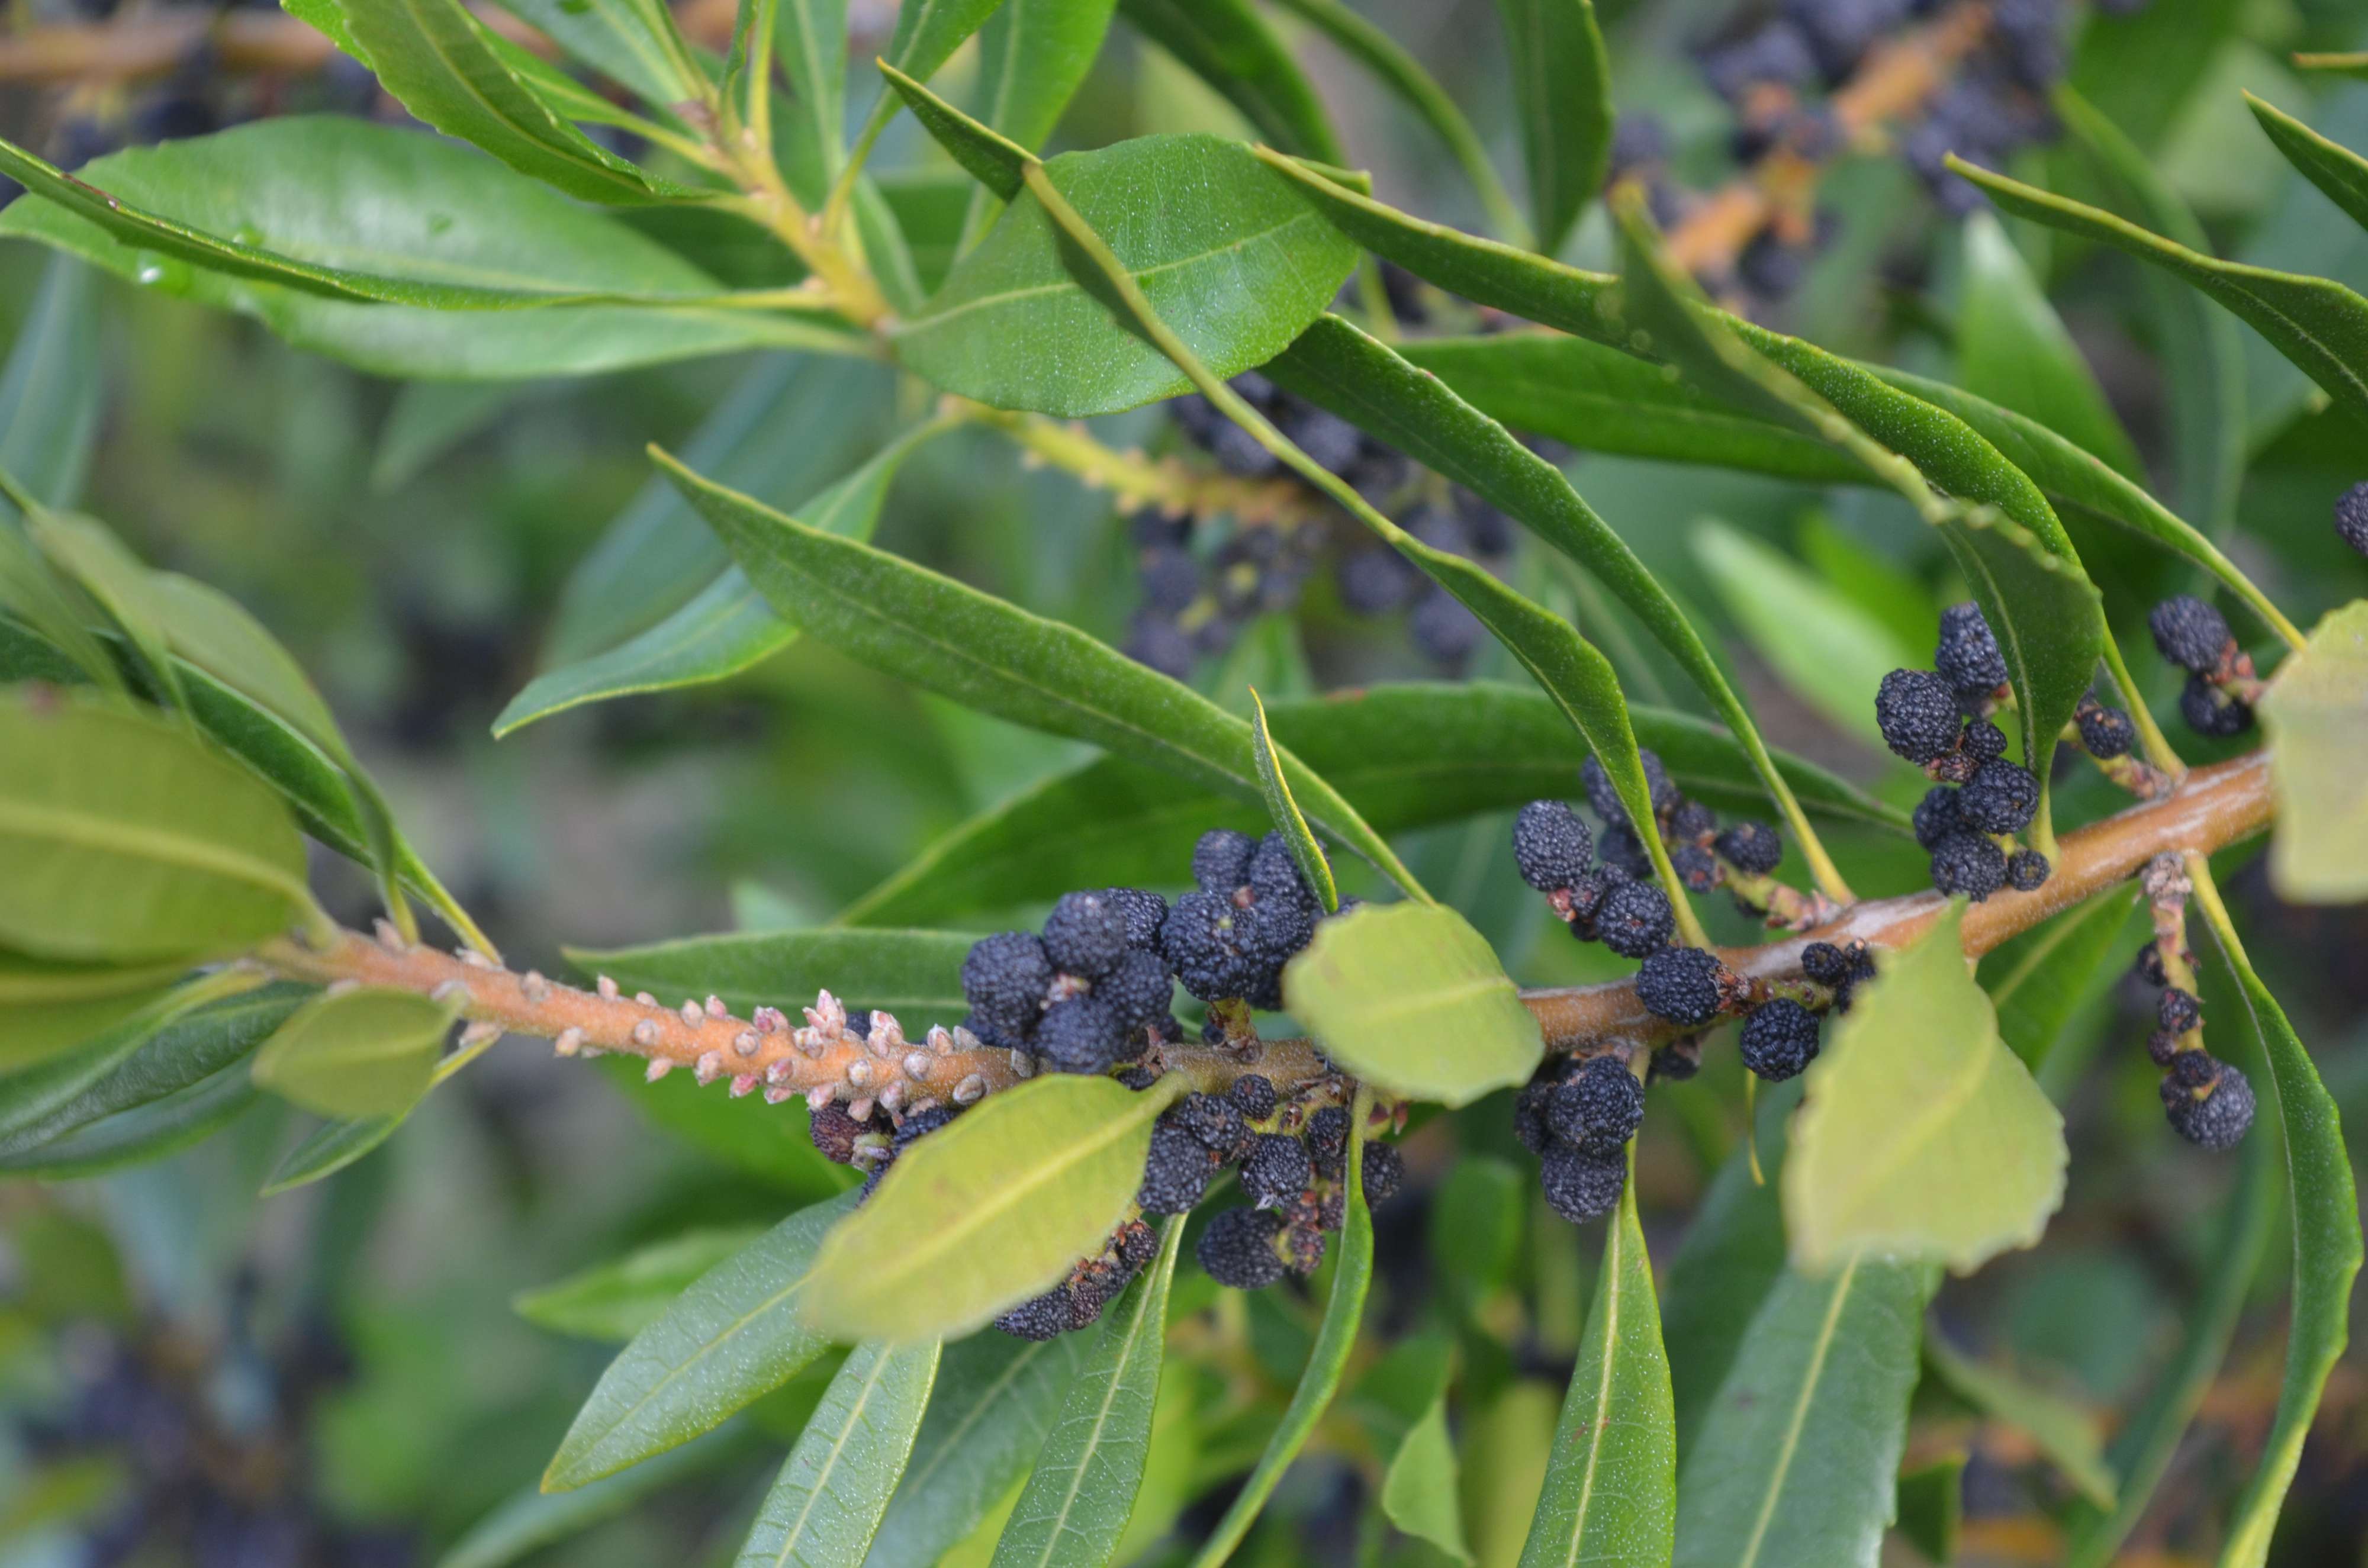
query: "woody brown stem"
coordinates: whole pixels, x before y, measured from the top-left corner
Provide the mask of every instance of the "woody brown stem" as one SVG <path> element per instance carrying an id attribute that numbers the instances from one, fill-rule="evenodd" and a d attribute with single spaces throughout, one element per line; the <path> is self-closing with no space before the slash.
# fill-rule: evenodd
<path id="1" fill-rule="evenodd" d="M 744 1021 L 711 996 L 671 1006 L 655 997 L 624 997 L 606 982 L 588 991 L 401 940 L 387 929 L 377 939 L 349 930 L 321 950 L 290 937 L 269 943 L 255 956 L 267 970 L 304 982 L 394 987 L 439 997 L 469 1019 L 513 1033 L 557 1040 L 564 1055 L 613 1051 L 646 1059 L 653 1077 L 680 1068 L 778 1102 L 795 1095 L 910 1110 L 931 1101 L 967 1103 L 1031 1075 L 1025 1058 L 979 1043 L 965 1031 L 936 1029 L 910 1041 L 885 1014 L 876 1014 L 868 1040 L 845 1028 L 845 1011 L 825 992 L 801 1026 L 768 1007 Z M 1962 927 L 1965 954 L 1973 958 L 2136 875 L 2160 854 L 2206 854 L 2260 831 L 2272 816 L 2266 754 L 2256 753 L 2190 773 L 2170 794 L 2066 835 L 2051 880 L 2032 893 L 2001 892 L 1968 910 Z M 1551 1051 L 1585 1053 L 1648 1045 L 1676 1032 L 1637 1003 L 1633 980 L 1523 992 Z M 1813 932 L 1760 946 L 1718 949 L 1725 962 L 1747 978 L 1780 988 L 1800 980 L 1800 950 L 1812 939 L 1898 949 L 1918 937 L 1945 906 L 1941 895 L 1930 892 L 1861 903 Z M 1158 1065 L 1213 1092 L 1255 1071 L 1287 1096 L 1341 1078 L 1308 1040 L 1230 1040 L 1212 1046 L 1192 1042 L 1161 1048 Z"/>

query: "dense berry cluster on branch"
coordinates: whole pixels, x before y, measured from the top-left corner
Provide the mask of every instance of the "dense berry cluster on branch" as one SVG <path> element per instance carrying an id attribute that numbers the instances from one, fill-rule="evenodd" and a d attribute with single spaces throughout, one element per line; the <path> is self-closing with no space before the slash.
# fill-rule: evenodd
<path id="1" fill-rule="evenodd" d="M 2232 1147 L 2251 1126 L 2256 1102 L 2248 1078 L 2233 1064 L 2218 1060 L 2204 1048 L 2203 1006 L 2198 994 L 2193 955 L 2186 946 L 2184 911 L 2193 885 L 2178 858 L 2166 855 L 2150 866 L 2141 880 L 2156 933 L 2138 951 L 2135 967 L 2136 979 L 2157 994 L 2157 1026 L 2146 1041 L 2149 1058 L 2164 1071 L 2159 1091 L 2168 1121 L 2180 1136 L 2208 1150 Z"/>
<path id="2" fill-rule="evenodd" d="M 2165 661 L 2189 673 L 2179 701 L 2181 717 L 2194 732 L 2208 738 L 2225 738 L 2243 733 L 2253 726 L 2253 708 L 2262 688 L 2250 658 L 2238 642 L 2220 611 L 2202 598 L 2181 595 L 2160 602 L 2149 615 L 2148 626 L 2157 652 Z"/>

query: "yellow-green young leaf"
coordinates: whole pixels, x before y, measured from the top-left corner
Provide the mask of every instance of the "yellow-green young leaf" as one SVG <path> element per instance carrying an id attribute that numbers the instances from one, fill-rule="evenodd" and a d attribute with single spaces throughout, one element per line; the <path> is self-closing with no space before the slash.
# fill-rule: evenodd
<path id="1" fill-rule="evenodd" d="M 1312 1032 L 1332 1061 L 1393 1092 L 1457 1107 L 1495 1090 L 1525 1083 L 1543 1054 L 1540 1028 L 1485 938 L 1459 913 L 1440 905 L 1403 903 L 1364 907 L 1320 926 L 1314 942 L 1287 967 L 1284 979 L 1288 1009 Z"/>
<path id="2" fill-rule="evenodd" d="M 20 691 L 0 698 L 0 944 L 45 956 L 130 961 L 203 957 L 237 951 L 313 913 L 302 843 L 285 810 L 268 788 L 186 733 L 146 712 L 88 698 Z"/>
<path id="3" fill-rule="evenodd" d="M 445 1034 L 457 1015 L 454 1009 L 414 993 L 386 988 L 367 988 L 320 997 L 288 1020 L 259 1051 L 253 1070 L 256 1083 L 311 1111 L 339 1118 L 393 1116 L 409 1109 L 428 1089 Z"/>
<path id="4" fill-rule="evenodd" d="M 1315 892 L 1326 915 L 1338 912 L 1338 895 L 1331 869 L 1297 805 L 1281 768 L 1280 758 L 1268 724 L 1264 705 L 1254 687 L 1251 691 L 1254 756 L 1262 793 L 1278 829 L 1281 831 L 1301 873 Z"/>
<path id="5" fill-rule="evenodd" d="M 2260 710 L 2270 740 L 2271 776 L 2277 806 L 2277 826 L 2271 857 L 2271 876 L 2281 896 L 2295 903 L 2342 903 L 2368 897 L 2368 775 L 2360 765 L 2368 753 L 2368 601 L 2355 601 L 2325 617 L 2306 643 L 2280 671 Z"/>
<path id="6" fill-rule="evenodd" d="M 128 638 L 173 707 L 187 708 L 177 672 L 167 652 L 161 610 L 146 568 L 109 530 L 94 519 L 75 514 L 37 510 L 25 520 L 35 541 L 59 570 L 91 596 Z"/>
<path id="7" fill-rule="evenodd" d="M 1386 1468 L 1380 1502 L 1395 1528 L 1426 1541 L 1454 1561 L 1470 1565 L 1474 1559 L 1465 1539 L 1459 1497 L 1456 1457 L 1446 1422 L 1444 1397 L 1433 1402 L 1409 1430 Z"/>
<path id="8" fill-rule="evenodd" d="M 95 1035 L 155 1000 L 183 971 L 182 965 L 171 964 L 131 967 L 43 963 L 0 951 L 0 1072 L 25 1066 Z"/>
<path id="9" fill-rule="evenodd" d="M 2034 1243 L 2062 1199 L 2067 1156 L 2061 1116 L 2000 1039 L 1991 1001 L 1972 978 L 1959 945 L 1963 903 L 1952 903 L 1916 944 L 1882 964 L 1880 974 L 1837 1027 L 1807 1075 L 1804 1105 L 1794 1121 L 1781 1187 L 1794 1266 L 1810 1271 L 1828 1268 L 1861 1253 L 1897 1259 L 1928 1259 L 1966 1272 L 1999 1251 Z"/>
<path id="10" fill-rule="evenodd" d="M 801 1307 L 806 1323 L 833 1338 L 901 1341 L 959 1335 L 1053 1284 L 1077 1259 L 1099 1249 L 1125 1212 L 1140 1185 L 1155 1118 L 1187 1087 L 1172 1074 L 1139 1094 L 1104 1077 L 1050 1074 L 1000 1092 L 899 1157 L 866 1206 L 833 1229 L 816 1256 Z"/>

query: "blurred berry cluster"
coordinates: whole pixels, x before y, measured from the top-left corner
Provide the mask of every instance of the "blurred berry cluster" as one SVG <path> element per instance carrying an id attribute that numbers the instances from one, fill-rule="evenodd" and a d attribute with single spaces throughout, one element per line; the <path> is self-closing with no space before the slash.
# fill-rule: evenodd
<path id="1" fill-rule="evenodd" d="M 1196 662 L 1225 652 L 1253 618 L 1294 609 L 1317 563 L 1328 557 L 1340 605 L 1358 618 L 1405 614 L 1412 642 L 1425 658 L 1447 672 L 1460 672 L 1482 641 L 1481 625 L 1459 601 L 1306 486 L 1304 499 L 1287 517 L 1252 522 L 1235 518 L 1212 546 L 1207 538 L 1221 531 L 1213 520 L 1144 509 L 1131 519 L 1142 598 L 1124 647 L 1131 657 L 1179 679 L 1188 677 Z M 1370 437 L 1348 421 L 1276 387 L 1258 372 L 1247 372 L 1230 384 L 1294 444 L 1426 544 L 1499 568 L 1515 544 L 1512 520 L 1466 492 L 1437 484 L 1403 454 Z M 1235 478 L 1295 483 L 1280 460 L 1197 392 L 1167 404 L 1171 422 L 1183 438 Z"/>

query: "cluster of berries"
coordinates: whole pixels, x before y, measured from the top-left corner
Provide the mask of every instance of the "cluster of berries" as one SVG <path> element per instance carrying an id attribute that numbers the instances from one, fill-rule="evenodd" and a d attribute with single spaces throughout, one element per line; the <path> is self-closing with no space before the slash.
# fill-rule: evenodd
<path id="1" fill-rule="evenodd" d="M 1156 1250 L 1148 1218 L 1185 1214 L 1196 1208 L 1226 1170 L 1234 1169 L 1247 1204 L 1219 1211 L 1202 1230 L 1194 1252 L 1203 1269 L 1221 1284 L 1246 1290 L 1272 1285 L 1289 1272 L 1305 1275 L 1317 1268 L 1326 1249 L 1325 1236 L 1343 1223 L 1346 1201 L 1345 1158 L 1350 1132 L 1349 1113 L 1339 1105 L 1285 1102 L 1269 1079 L 1253 1073 L 1235 1079 L 1224 1095 L 1189 1094 L 1156 1120 L 1136 1204 L 1138 1214 L 1122 1223 L 1101 1253 L 1078 1264 L 1066 1279 L 996 1318 L 996 1326 L 1021 1337 L 1040 1340 L 1088 1325 Z M 1404 1176 L 1403 1158 L 1387 1143 L 1367 1142 L 1360 1168 L 1367 1204 L 1377 1205 L 1395 1194 Z"/>
<path id="2" fill-rule="evenodd" d="M 2177 950 L 2177 936 L 2163 936 L 2146 943 L 2138 952 L 2134 972 L 2145 983 L 2157 990 L 2157 1026 L 2146 1042 L 2149 1058 L 2165 1072 L 2158 1089 L 2169 1124 L 2183 1138 L 2207 1150 L 2224 1150 L 2237 1144 L 2250 1126 L 2257 1107 L 2252 1087 L 2243 1071 L 2211 1055 L 2202 1041 L 2203 1008 L 2197 994 L 2175 982 L 2192 977 L 2192 955 Z M 2166 961 L 2167 945 L 2173 955 Z"/>
<path id="3" fill-rule="evenodd" d="M 2224 738 L 2244 733 L 2253 723 L 2253 706 L 2262 689 L 2249 655 L 2241 649 L 2221 613 L 2205 600 L 2182 595 L 2162 601 L 2150 612 L 2148 626 L 2158 653 L 2169 663 L 2190 672 L 2180 699 L 2180 714 L 2192 729 L 2207 737 Z"/>
<path id="4" fill-rule="evenodd" d="M 1565 1220 L 1577 1224 L 1607 1213 L 1619 1201 L 1627 1175 L 1626 1146 L 1643 1122 L 1645 1090 L 1625 1060 L 1616 1053 L 1549 1062 L 1515 1099 L 1514 1130 L 1518 1138 L 1541 1162 L 1541 1182 L 1550 1207 Z"/>
<path id="5" fill-rule="evenodd" d="M 2334 526 L 2339 538 L 2354 551 L 2368 557 L 2368 482 L 2362 482 L 2351 487 L 2339 497 L 2334 508 Z"/>
<path id="6" fill-rule="evenodd" d="M 1181 1026 L 1172 1018 L 1173 968 L 1162 953 L 1163 928 L 1171 912 L 1164 897 L 1138 889 L 1116 888 L 1064 894 L 1038 932 L 1002 932 L 976 942 L 965 959 L 961 981 L 970 1011 L 963 1027 L 985 1044 L 1028 1053 L 1053 1072 L 1102 1073 L 1120 1062 L 1135 1060 L 1157 1039 L 1181 1039 Z"/>
<path id="7" fill-rule="evenodd" d="M 2052 869 L 2044 854 L 2013 842 L 2032 819 L 2040 800 L 2040 782 L 2031 769 L 2004 757 L 2008 737 L 1987 716 L 2007 696 L 2008 668 L 1991 630 L 1975 604 L 1962 603 L 1943 610 L 1933 671 L 1897 669 L 1883 677 L 1874 701 L 1878 728 L 1893 753 L 1922 767 L 1936 783 L 1916 808 L 1913 830 L 1930 856 L 1932 881 L 1938 891 L 1980 902 L 2005 886 L 2025 892 L 2044 884 Z M 2096 724 L 2100 741 L 2117 720 L 2125 731 L 2128 716 L 2098 707 Z"/>
<path id="8" fill-rule="evenodd" d="M 1361 528 L 1305 520 L 1240 521 L 1206 559 L 1191 548 L 1196 520 L 1146 508 L 1131 520 L 1143 598 L 1124 647 L 1132 658 L 1182 679 L 1197 659 L 1223 653 L 1254 616 L 1294 608 L 1319 557 L 1337 534 L 1334 568 L 1340 601 L 1353 615 L 1378 616 L 1405 612 L 1416 647 L 1442 668 L 1460 669 L 1479 643 L 1483 629 L 1464 607 L 1388 547 L 1368 540 Z M 1253 371 L 1235 377 L 1230 385 L 1313 459 L 1433 547 L 1493 564 L 1511 552 L 1515 530 L 1507 517 L 1461 491 L 1444 506 L 1416 497 L 1417 470 L 1406 456 Z M 1289 481 L 1280 460 L 1196 392 L 1167 405 L 1177 430 L 1236 479 Z M 1312 490 L 1305 510 L 1322 514 Z"/>

